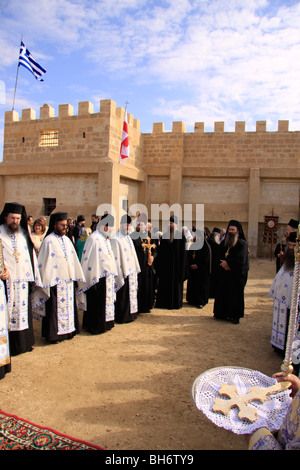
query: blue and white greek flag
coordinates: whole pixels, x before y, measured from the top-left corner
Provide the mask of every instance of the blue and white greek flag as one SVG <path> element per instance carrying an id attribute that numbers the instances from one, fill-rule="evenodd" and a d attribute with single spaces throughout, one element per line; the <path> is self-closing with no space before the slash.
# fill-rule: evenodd
<path id="1" fill-rule="evenodd" d="M 42 81 L 44 80 L 41 78 L 46 72 L 46 70 L 40 65 L 35 61 L 30 52 L 26 47 L 22 41 L 21 42 L 19 58 L 19 62 L 18 66 L 22 65 L 23 66 L 29 70 L 34 76 L 37 80 Z"/>

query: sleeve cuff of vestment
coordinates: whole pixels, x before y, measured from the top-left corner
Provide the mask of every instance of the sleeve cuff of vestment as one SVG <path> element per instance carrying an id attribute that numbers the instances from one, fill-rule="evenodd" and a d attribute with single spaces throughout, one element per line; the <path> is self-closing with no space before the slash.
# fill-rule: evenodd
<path id="1" fill-rule="evenodd" d="M 270 436 L 274 437 L 270 431 L 266 428 L 260 428 L 251 436 L 248 447 L 248 450 L 252 450 L 257 442 L 262 438 L 267 437 L 265 436 L 272 437 Z"/>

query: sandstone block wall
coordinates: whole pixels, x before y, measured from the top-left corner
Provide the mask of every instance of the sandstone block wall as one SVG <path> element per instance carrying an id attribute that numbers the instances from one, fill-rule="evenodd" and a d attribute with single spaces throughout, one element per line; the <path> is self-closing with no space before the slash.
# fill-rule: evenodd
<path id="1" fill-rule="evenodd" d="M 33 109 L 23 109 L 21 117 L 14 111 L 6 112 L 5 117 L 3 161 L 0 165 L 0 181 L 1 185 L 0 200 L 2 207 L 5 201 L 18 199 L 26 205 L 27 212 L 36 217 L 43 214 L 43 198 L 56 198 L 56 210 L 65 210 L 74 218 L 79 214 L 84 214 L 88 221 L 99 205 L 107 203 L 115 206 L 118 219 L 119 198 L 129 198 L 131 205 L 137 197 L 136 181 L 143 181 L 144 175 L 141 169 L 142 153 L 142 140 L 139 121 L 128 113 L 128 124 L 130 131 L 130 161 L 125 165 L 119 165 L 119 153 L 125 112 L 124 108 L 116 108 L 116 104 L 110 100 L 101 100 L 99 112 L 95 112 L 91 102 L 80 102 L 78 106 L 78 114 L 75 116 L 73 107 L 68 104 L 59 105 L 58 117 L 51 106 L 45 103 L 40 109 L 39 119 Z M 41 146 L 41 137 L 44 131 L 58 131 L 58 145 L 50 146 Z"/>
<path id="2" fill-rule="evenodd" d="M 211 229 L 215 226 L 226 227 L 231 217 L 240 220 L 243 224 L 252 255 L 269 255 L 270 247 L 262 242 L 264 216 L 272 212 L 279 217 L 279 236 L 283 232 L 289 219 L 299 217 L 300 165 L 300 131 L 289 132 L 289 121 L 278 121 L 278 131 L 268 132 L 265 121 L 256 122 L 256 132 L 246 132 L 246 122 L 236 122 L 235 132 L 226 132 L 224 122 L 215 122 L 214 132 L 206 132 L 204 122 L 195 123 L 194 132 L 186 132 L 185 122 L 173 122 L 172 132 L 165 132 L 164 123 L 154 123 L 152 133 L 140 133 L 140 121 L 128 114 L 130 157 L 125 164 L 119 164 L 119 154 L 125 110 L 117 107 L 113 100 L 100 100 L 100 112 L 95 112 L 90 102 L 79 102 L 77 115 L 70 104 L 60 105 L 56 116 L 53 108 L 47 104 L 41 106 L 39 119 L 33 109 L 23 110 L 21 117 L 15 111 L 8 111 L 5 116 L 3 161 L 0 165 L 0 203 L 2 207 L 6 201 L 17 200 L 24 203 L 28 212 L 35 217 L 42 215 L 44 209 L 43 202 L 45 198 L 56 198 L 56 210 L 67 210 L 72 218 L 83 213 L 87 220 L 100 204 L 110 204 L 115 208 L 117 225 L 123 211 L 136 203 L 146 205 L 150 218 L 152 204 L 193 205 L 191 220 L 185 221 L 191 226 L 195 221 L 195 208 L 197 204 L 204 205 L 204 224 Z M 57 146 L 41 146 L 42 132 L 55 130 L 58 136 Z M 154 220 L 155 224 L 162 228 L 166 220 Z"/>

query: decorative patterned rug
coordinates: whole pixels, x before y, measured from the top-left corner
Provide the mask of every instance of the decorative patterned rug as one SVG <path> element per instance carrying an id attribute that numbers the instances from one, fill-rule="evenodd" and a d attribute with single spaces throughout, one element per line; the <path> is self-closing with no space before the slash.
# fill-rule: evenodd
<path id="1" fill-rule="evenodd" d="M 60 433 L 52 429 L 42 427 L 25 420 L 21 419 L 17 416 L 8 414 L 0 410 L 0 450 L 104 450 L 102 448 Z"/>

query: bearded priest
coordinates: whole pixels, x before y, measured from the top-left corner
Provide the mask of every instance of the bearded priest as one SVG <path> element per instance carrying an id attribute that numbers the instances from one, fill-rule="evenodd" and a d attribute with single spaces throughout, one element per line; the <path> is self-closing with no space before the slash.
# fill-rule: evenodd
<path id="1" fill-rule="evenodd" d="M 6 266 L 6 272 L 4 277 L 2 276 L 5 286 L 5 290 L 9 311 L 9 320 L 8 324 L 9 334 L 10 354 L 14 356 L 33 350 L 34 341 L 33 320 L 34 308 L 40 308 L 48 297 L 42 288 L 42 283 L 38 267 L 37 257 L 28 231 L 26 210 L 24 206 L 18 203 L 12 203 L 6 203 L 0 216 L 0 243 L 2 243 L 4 265 Z"/>
<path id="2" fill-rule="evenodd" d="M 50 298 L 45 304 L 45 315 L 42 319 L 42 336 L 48 341 L 52 343 L 57 343 L 66 339 L 70 339 L 79 332 L 78 312 L 77 307 L 75 290 L 78 282 L 85 283 L 85 278 L 73 244 L 70 239 L 66 236 L 67 226 L 67 213 L 61 212 L 56 212 L 50 216 L 49 228 L 40 248 L 38 258 L 40 272 L 44 288 L 48 289 Z"/>
<path id="3" fill-rule="evenodd" d="M 244 290 L 247 282 L 249 267 L 248 248 L 242 226 L 240 222 L 236 220 L 231 220 L 228 225 L 226 232 L 225 238 L 220 245 L 220 276 L 215 287 L 214 318 L 219 319 L 228 320 L 235 324 L 239 324 L 239 319 L 244 316 Z"/>
<path id="4" fill-rule="evenodd" d="M 111 214 L 106 214 L 101 217 L 96 229 L 88 238 L 85 244 L 81 261 L 82 268 L 86 279 L 86 284 L 80 290 L 80 299 L 83 306 L 84 313 L 83 318 L 83 328 L 92 334 L 100 334 L 112 329 L 114 327 L 115 311 L 115 307 L 114 303 L 115 299 L 117 268 L 114 254 L 112 248 L 110 239 L 114 225 L 114 218 Z"/>

